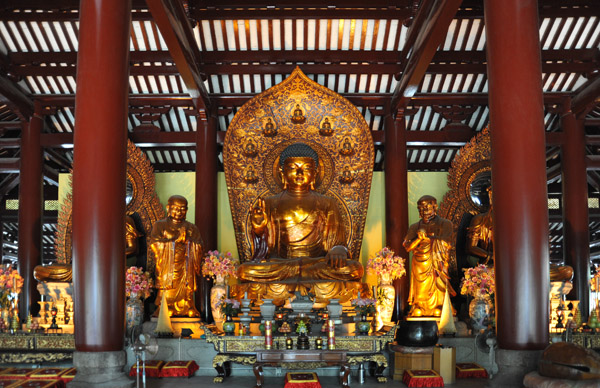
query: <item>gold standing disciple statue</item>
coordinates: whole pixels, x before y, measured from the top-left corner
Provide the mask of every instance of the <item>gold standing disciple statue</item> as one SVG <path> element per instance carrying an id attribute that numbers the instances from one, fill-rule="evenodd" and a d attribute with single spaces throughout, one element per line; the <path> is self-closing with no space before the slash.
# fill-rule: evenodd
<path id="1" fill-rule="evenodd" d="M 175 316 L 200 317 L 194 303 L 194 293 L 197 287 L 197 277 L 201 272 L 201 264 L 203 245 L 199 230 L 194 224 L 186 221 L 187 208 L 188 202 L 183 196 L 174 195 L 169 198 L 167 206 L 167 218 L 156 222 L 153 226 L 150 241 L 151 247 L 156 259 L 156 286 L 158 290 L 156 301 L 157 305 L 161 303 L 162 293 L 165 293 L 170 315 Z"/>
<path id="2" fill-rule="evenodd" d="M 419 211 L 420 221 L 410 226 L 403 244 L 406 250 L 413 253 L 411 269 L 411 282 L 408 303 L 412 306 L 408 316 L 440 316 L 444 299 L 446 287 L 452 296 L 457 295 L 449 283 L 448 267 L 450 244 L 452 233 L 452 222 L 437 215 L 437 201 L 433 196 L 425 195 L 418 200 L 417 205 Z"/>
<path id="3" fill-rule="evenodd" d="M 260 197 L 250 213 L 253 242 L 253 255 L 251 260 L 241 265 L 237 272 L 242 282 L 281 283 L 313 282 L 317 280 L 334 281 L 360 280 L 364 274 L 361 263 L 351 259 L 346 246 L 346 233 L 335 198 L 315 193 L 314 187 L 318 164 L 318 154 L 309 146 L 303 143 L 294 143 L 282 151 L 280 158 L 280 172 L 283 185 L 283 192 L 263 199 Z"/>

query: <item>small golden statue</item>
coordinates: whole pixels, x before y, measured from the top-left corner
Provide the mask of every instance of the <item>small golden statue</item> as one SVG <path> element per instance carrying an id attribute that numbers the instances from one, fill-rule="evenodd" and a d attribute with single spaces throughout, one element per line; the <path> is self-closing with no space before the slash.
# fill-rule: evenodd
<path id="1" fill-rule="evenodd" d="M 353 172 L 352 171 L 349 166 L 345 166 L 339 179 L 340 179 L 340 182 L 346 184 L 352 183 L 354 180 Z"/>
<path id="2" fill-rule="evenodd" d="M 293 109 L 293 114 L 291 120 L 294 124 L 299 124 L 304 123 L 306 119 L 302 110 L 299 104 L 296 104 L 294 111 Z"/>
<path id="3" fill-rule="evenodd" d="M 257 181 L 258 179 L 258 177 L 255 170 L 253 166 L 252 167 L 251 165 L 247 167 L 244 172 L 244 181 L 248 183 L 252 183 Z"/>
<path id="4" fill-rule="evenodd" d="M 354 147 L 352 142 L 350 138 L 349 137 L 345 137 L 343 141 L 342 146 L 339 152 L 341 155 L 348 156 L 352 155 L 354 152 Z"/>
<path id="5" fill-rule="evenodd" d="M 420 221 L 410 226 L 403 244 L 407 252 L 413 252 L 411 271 L 411 283 L 408 302 L 412 306 L 408 316 L 441 316 L 442 309 L 445 293 L 447 287 L 451 296 L 457 295 L 449 283 L 450 279 L 448 273 L 449 253 L 452 234 L 452 222 L 437 215 L 437 200 L 434 196 L 424 195 L 416 202 L 419 211 Z"/>
<path id="6" fill-rule="evenodd" d="M 258 150 L 255 142 L 250 139 L 245 143 L 242 153 L 242 154 L 247 157 L 253 157 L 257 155 L 258 154 Z"/>
<path id="7" fill-rule="evenodd" d="M 197 275 L 200 275 L 203 245 L 199 230 L 196 226 L 186 220 L 188 202 L 183 196 L 175 195 L 169 198 L 167 206 L 167 218 L 156 222 L 153 226 L 150 239 L 150 246 L 156 258 L 156 285 L 158 292 L 155 303 L 160 307 L 162 294 L 165 293 L 170 315 L 176 316 L 195 317 L 201 316 L 194 305 L 194 293 L 197 288 Z M 159 309 L 154 313 L 158 315 Z"/>
<path id="8" fill-rule="evenodd" d="M 273 137 L 277 135 L 277 130 L 275 127 L 271 118 L 268 118 L 264 128 L 263 131 L 263 135 L 266 137 Z"/>
<path id="9" fill-rule="evenodd" d="M 282 192 L 264 199 L 260 198 L 252 209 L 250 215 L 253 243 L 253 255 L 251 260 L 241 265 L 237 271 L 241 282 L 266 282 L 283 283 L 306 282 L 318 280 L 334 281 L 359 280 L 363 277 L 363 267 L 359 262 L 350 259 L 346 245 L 346 232 L 335 199 L 315 192 L 314 187 L 318 162 L 318 155 L 309 145 L 302 143 L 294 143 L 283 150 L 280 157 L 280 173 L 284 188 Z"/>
<path id="10" fill-rule="evenodd" d="M 333 128 L 332 128 L 328 118 L 326 117 L 323 122 L 319 131 L 320 135 L 323 136 L 332 136 L 334 132 Z"/>

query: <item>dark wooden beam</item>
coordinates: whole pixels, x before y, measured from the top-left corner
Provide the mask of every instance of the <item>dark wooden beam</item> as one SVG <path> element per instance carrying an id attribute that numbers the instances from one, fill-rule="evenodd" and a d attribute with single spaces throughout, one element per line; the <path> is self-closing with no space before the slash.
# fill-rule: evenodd
<path id="1" fill-rule="evenodd" d="M 600 170 L 600 155 L 587 155 L 586 158 L 586 162 L 587 170 L 593 170 L 597 171 Z"/>
<path id="2" fill-rule="evenodd" d="M 18 158 L 0 158 L 0 173 L 19 173 L 20 171 L 20 159 Z"/>
<path id="3" fill-rule="evenodd" d="M 407 41 L 415 43 L 410 46 L 404 48 L 402 60 L 404 65 L 401 77 L 393 94 L 390 107 L 391 112 L 396 112 L 399 107 L 406 107 L 411 99 L 416 93 L 431 61 L 438 47 L 445 37 L 449 26 L 460 5 L 462 0 L 427 0 L 422 2 L 420 7 L 408 33 Z"/>
<path id="4" fill-rule="evenodd" d="M 28 122 L 34 111 L 34 106 L 33 102 L 24 90 L 18 85 L 12 81 L 5 75 L 0 75 L 0 105 L 6 104 L 10 108 L 12 112 L 19 116 L 20 119 Z"/>
<path id="5" fill-rule="evenodd" d="M 0 183 L 0 201 L 4 199 L 5 196 L 9 193 L 16 187 L 17 187 L 20 181 L 20 177 L 19 173 L 11 173 L 3 179 Z"/>
<path id="6" fill-rule="evenodd" d="M 208 93 L 203 83 L 203 77 L 197 66 L 201 61 L 201 56 L 189 21 L 184 8 L 182 2 L 175 0 L 147 0 L 148 7 L 175 62 L 178 70 L 183 80 L 194 103 L 195 107 L 199 110 L 210 112 L 211 105 Z"/>
<path id="7" fill-rule="evenodd" d="M 571 110 L 578 118 L 582 118 L 586 116 L 589 111 L 600 103 L 600 76 L 597 76 L 593 79 L 589 80 L 586 84 L 571 100 Z"/>

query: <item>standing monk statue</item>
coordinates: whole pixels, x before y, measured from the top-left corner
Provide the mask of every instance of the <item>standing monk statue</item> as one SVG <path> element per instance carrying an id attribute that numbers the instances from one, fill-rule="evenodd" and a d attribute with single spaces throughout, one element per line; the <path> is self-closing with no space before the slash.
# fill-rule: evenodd
<path id="1" fill-rule="evenodd" d="M 150 245 L 156 259 L 156 286 L 158 290 L 156 304 L 160 306 L 163 292 L 165 293 L 170 315 L 176 316 L 195 317 L 200 316 L 194 302 L 194 294 L 197 288 L 197 277 L 201 272 L 201 263 L 203 248 L 203 244 L 200 233 L 197 227 L 186 220 L 188 202 L 183 196 L 175 195 L 169 198 L 167 206 L 167 218 L 156 222 L 153 226 L 150 239 Z"/>
<path id="2" fill-rule="evenodd" d="M 260 200 L 250 212 L 253 242 L 253 255 L 252 260 L 241 265 L 238 270 L 239 277 L 242 282 L 254 282 L 295 283 L 318 281 L 350 281 L 362 279 L 363 273 L 362 265 L 351 258 L 346 246 L 346 231 L 335 199 L 315 192 L 314 188 L 318 164 L 318 153 L 305 143 L 294 143 L 283 150 L 280 157 L 280 178 L 283 184 L 283 192 Z"/>
<path id="3" fill-rule="evenodd" d="M 447 287 L 451 296 L 457 295 L 450 285 L 448 272 L 450 243 L 452 234 L 452 222 L 437 215 L 437 200 L 434 196 L 424 195 L 417 202 L 420 221 L 410 226 L 403 245 L 407 251 L 413 253 L 411 269 L 411 282 L 408 303 L 412 306 L 408 316 L 440 316 Z"/>

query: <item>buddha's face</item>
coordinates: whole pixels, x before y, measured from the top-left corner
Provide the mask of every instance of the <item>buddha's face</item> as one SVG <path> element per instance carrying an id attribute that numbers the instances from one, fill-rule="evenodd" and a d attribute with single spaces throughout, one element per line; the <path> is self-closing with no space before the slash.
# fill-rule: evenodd
<path id="1" fill-rule="evenodd" d="M 167 211 L 169 218 L 175 222 L 180 222 L 185 221 L 188 207 L 187 206 L 187 202 L 179 200 L 175 200 L 169 202 L 167 206 Z"/>
<path id="2" fill-rule="evenodd" d="M 429 200 L 422 200 L 424 201 L 420 201 L 417 205 L 419 213 L 420 218 L 425 222 L 429 222 L 436 214 L 437 208 L 437 204 L 435 201 Z"/>
<path id="3" fill-rule="evenodd" d="M 297 191 L 303 191 L 311 189 L 311 185 L 314 183 L 316 175 L 316 168 L 315 161 L 309 157 L 289 157 L 284 161 L 282 173 L 285 183 L 288 190 Z"/>

